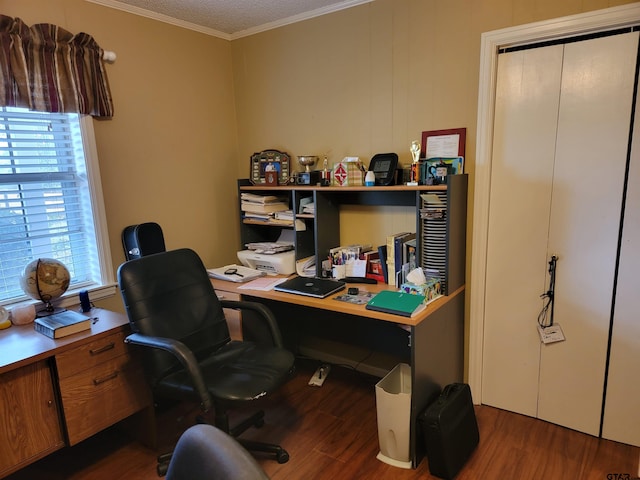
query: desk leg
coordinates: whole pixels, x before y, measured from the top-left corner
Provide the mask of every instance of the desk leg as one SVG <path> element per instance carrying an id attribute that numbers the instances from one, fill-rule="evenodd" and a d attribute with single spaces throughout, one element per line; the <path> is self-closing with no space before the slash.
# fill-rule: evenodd
<path id="1" fill-rule="evenodd" d="M 411 454 L 413 469 L 417 467 L 424 455 L 423 439 L 417 438 L 417 419 L 419 415 L 433 398 L 449 383 L 462 382 L 464 369 L 464 302 L 465 298 L 463 290 L 442 307 L 412 329 L 412 391 L 410 436 L 411 442 Z"/>

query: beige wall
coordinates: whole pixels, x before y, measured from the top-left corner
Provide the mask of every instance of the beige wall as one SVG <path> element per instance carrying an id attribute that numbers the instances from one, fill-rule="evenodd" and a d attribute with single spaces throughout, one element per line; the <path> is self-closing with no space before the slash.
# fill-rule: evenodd
<path id="1" fill-rule="evenodd" d="M 230 42 L 80 0 L 0 0 L 0 13 L 21 18 L 28 24 L 45 22 L 57 24 L 75 33 L 82 31 L 92 34 L 103 48 L 117 52 L 117 62 L 106 67 L 116 107 L 113 120 L 94 121 L 114 267 L 124 260 L 119 234 L 126 225 L 156 220 L 164 229 L 168 248 L 191 246 L 212 266 L 234 261 L 239 241 L 235 179 L 247 176 L 250 154 L 269 148 L 283 149 L 293 156 L 305 154 L 328 155 L 331 162 L 352 154 L 368 161 L 374 153 L 397 152 L 402 162 L 410 161 L 409 144 L 425 130 L 467 127 L 466 170 L 470 175 L 470 199 L 473 191 L 480 36 L 482 32 L 633 2 L 621 0 L 381 0 Z M 346 209 L 342 235 L 346 241 L 379 241 L 387 232 L 404 229 L 409 214 L 387 209 L 381 223 L 369 211 Z M 119 297 L 105 305 L 119 309 Z"/>
<path id="2" fill-rule="evenodd" d="M 230 261 L 239 241 L 239 230 L 235 206 L 237 146 L 232 77 L 231 48 L 229 41 L 216 38 L 80 0 L 0 0 L 0 13 L 20 18 L 29 25 L 37 23 L 54 23 L 74 33 L 83 31 L 91 34 L 104 49 L 117 52 L 117 61 L 106 68 L 114 101 L 114 119 L 94 121 L 114 270 L 125 259 L 119 234 L 126 225 L 155 220 L 163 226 L 167 248 L 190 246 L 198 252 L 208 266 Z M 110 308 L 121 309 L 120 296 L 100 304 Z"/>
<path id="3" fill-rule="evenodd" d="M 396 152 L 404 164 L 411 162 L 409 148 L 412 140 L 420 140 L 422 130 L 467 127 L 465 171 L 470 174 L 470 200 L 473 192 L 480 43 L 483 32 L 632 2 L 596 0 L 376 0 L 367 4 L 237 40 L 232 42 L 240 159 L 238 175 L 247 176 L 247 160 L 252 152 L 267 148 L 280 148 L 293 156 L 307 154 L 327 155 L 331 163 L 348 156 L 359 156 L 367 162 L 375 153 Z M 342 243 L 383 243 L 386 235 L 415 226 L 408 217 L 391 208 L 382 222 L 375 220 L 365 209 L 350 209 L 342 214 Z M 469 239 L 472 224 L 469 214 Z"/>

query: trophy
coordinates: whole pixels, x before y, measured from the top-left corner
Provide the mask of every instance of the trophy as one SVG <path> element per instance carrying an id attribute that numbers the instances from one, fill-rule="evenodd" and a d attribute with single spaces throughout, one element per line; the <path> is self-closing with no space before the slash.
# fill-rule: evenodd
<path id="1" fill-rule="evenodd" d="M 318 156 L 312 155 L 304 155 L 297 157 L 299 165 L 306 167 L 304 172 L 298 172 L 296 178 L 296 183 L 302 185 L 314 185 L 320 181 L 319 171 L 313 171 L 309 168 L 314 165 L 315 165 L 318 160 Z"/>
<path id="2" fill-rule="evenodd" d="M 413 159 L 413 163 L 411 164 L 410 177 L 410 181 L 406 184 L 413 186 L 418 185 L 419 173 L 419 157 L 421 149 L 421 144 L 417 141 L 413 141 L 411 145 L 410 150 Z"/>

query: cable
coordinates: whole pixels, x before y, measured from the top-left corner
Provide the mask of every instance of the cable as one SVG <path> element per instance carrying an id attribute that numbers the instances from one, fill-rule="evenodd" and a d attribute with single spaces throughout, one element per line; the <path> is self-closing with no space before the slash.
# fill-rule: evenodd
<path id="1" fill-rule="evenodd" d="M 539 296 L 545 301 L 542 309 L 538 316 L 538 324 L 544 328 L 549 327 L 553 325 L 553 313 L 555 290 L 555 282 L 556 266 L 558 257 L 553 254 L 549 262 L 549 269 L 548 269 L 550 277 L 548 290 Z"/>

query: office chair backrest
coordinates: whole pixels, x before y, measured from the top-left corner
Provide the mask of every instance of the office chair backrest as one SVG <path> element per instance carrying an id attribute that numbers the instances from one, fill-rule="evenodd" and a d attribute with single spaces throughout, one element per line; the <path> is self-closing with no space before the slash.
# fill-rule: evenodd
<path id="1" fill-rule="evenodd" d="M 205 355 L 230 341 L 230 335 L 223 311 L 201 259 L 192 249 L 179 249 L 146 256 L 123 263 L 118 270 L 118 279 L 124 304 L 133 332 L 151 336 L 168 337 L 182 342 L 198 356 Z M 180 365 L 171 354 L 157 350 L 145 352 L 143 362 L 149 379 L 153 385 L 155 381 Z"/>
<path id="2" fill-rule="evenodd" d="M 200 424 L 189 428 L 180 438 L 174 451 L 167 471 L 166 480 L 268 480 L 268 477 L 252 456 L 234 439 L 212 425 Z"/>

